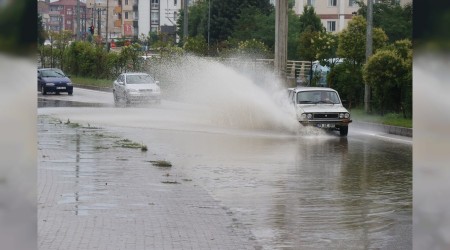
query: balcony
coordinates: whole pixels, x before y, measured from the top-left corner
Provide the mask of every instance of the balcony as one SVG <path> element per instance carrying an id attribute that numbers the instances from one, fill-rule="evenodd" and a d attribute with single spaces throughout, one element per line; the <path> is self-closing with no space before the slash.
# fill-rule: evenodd
<path id="1" fill-rule="evenodd" d="M 114 13 L 121 13 L 122 11 L 122 7 L 120 6 L 116 6 L 114 9 Z"/>

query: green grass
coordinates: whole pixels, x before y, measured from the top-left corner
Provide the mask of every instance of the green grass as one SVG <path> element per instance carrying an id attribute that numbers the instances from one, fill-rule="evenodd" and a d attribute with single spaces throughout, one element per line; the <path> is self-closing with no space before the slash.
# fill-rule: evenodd
<path id="1" fill-rule="evenodd" d="M 87 86 L 91 86 L 105 88 L 111 88 L 113 83 L 113 80 L 107 79 L 98 79 L 83 77 L 71 76 L 71 78 L 72 82 L 76 85 Z"/>
<path id="2" fill-rule="evenodd" d="M 402 114 L 398 114 L 390 113 L 383 116 L 375 114 L 366 114 L 364 110 L 359 108 L 355 109 L 350 110 L 352 120 L 364 122 L 368 122 L 377 123 L 394 126 L 404 127 L 408 128 L 412 128 L 412 120 L 411 118 L 407 119 L 403 118 Z"/>
<path id="3" fill-rule="evenodd" d="M 160 161 L 148 161 L 153 164 L 152 165 L 159 167 L 172 167 L 172 164 L 170 162 L 162 160 L 158 160 Z"/>

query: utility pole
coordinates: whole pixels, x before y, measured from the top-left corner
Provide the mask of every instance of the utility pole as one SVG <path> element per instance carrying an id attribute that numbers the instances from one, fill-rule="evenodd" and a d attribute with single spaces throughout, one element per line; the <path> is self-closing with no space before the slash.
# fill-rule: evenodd
<path id="1" fill-rule="evenodd" d="M 76 28 L 76 40 L 80 40 L 80 0 L 77 0 L 77 4 L 76 17 L 77 21 Z"/>
<path id="2" fill-rule="evenodd" d="M 108 26 L 109 10 L 109 0 L 105 0 L 107 1 L 106 14 L 106 41 L 107 51 L 109 52 L 110 49 L 109 45 L 108 36 Z"/>
<path id="3" fill-rule="evenodd" d="M 97 33 L 100 39 L 101 37 L 101 10 L 99 7 L 97 10 L 98 18 L 98 22 L 97 20 L 98 24 Z"/>
<path id="4" fill-rule="evenodd" d="M 288 7 L 288 0 L 277 0 L 275 6 L 276 11 L 275 32 L 275 50 L 274 67 L 276 75 L 280 76 L 285 80 L 286 75 L 285 74 L 287 58 L 287 44 L 288 22 L 288 17 L 287 13 Z"/>
<path id="5" fill-rule="evenodd" d="M 210 42 L 210 20 L 211 4 L 211 0 L 209 0 L 208 5 L 208 36 L 207 40 L 208 44 L 208 52 L 209 54 Z"/>
<path id="6" fill-rule="evenodd" d="M 372 38 L 373 16 L 373 0 L 368 0 L 367 11 L 367 18 L 366 39 L 366 64 L 372 54 L 372 44 L 373 40 Z M 371 100 L 370 94 L 371 92 L 370 87 L 367 82 L 366 84 L 365 82 L 364 103 L 364 108 L 366 113 L 370 113 L 371 111 L 370 98 Z"/>
<path id="7" fill-rule="evenodd" d="M 187 40 L 185 40 L 188 36 L 188 8 L 189 0 L 185 0 L 184 3 L 184 20 L 183 27 L 184 25 L 183 34 L 183 40 L 184 42 Z"/>

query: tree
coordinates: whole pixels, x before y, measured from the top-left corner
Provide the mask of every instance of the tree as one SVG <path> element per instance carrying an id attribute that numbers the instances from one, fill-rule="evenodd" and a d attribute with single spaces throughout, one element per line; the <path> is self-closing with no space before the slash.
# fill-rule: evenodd
<path id="1" fill-rule="evenodd" d="M 209 25 L 209 30 L 210 44 L 218 44 L 228 39 L 232 34 L 235 29 L 236 19 L 237 21 L 242 10 L 253 7 L 261 11 L 261 13 L 268 14 L 274 8 L 269 2 L 269 0 L 230 0 L 226 1 L 216 0 L 199 0 L 194 5 L 189 7 L 188 29 L 189 35 L 194 37 L 201 34 L 204 38 L 208 38 L 208 23 Z M 183 26 L 184 18 L 179 18 L 179 22 L 177 23 L 179 31 L 183 30 Z M 182 32 L 179 32 L 180 37 L 183 37 Z"/>
<path id="2" fill-rule="evenodd" d="M 275 40 L 274 36 L 275 32 L 275 12 L 273 11 L 267 14 L 262 12 L 262 11 L 254 6 L 241 10 L 241 11 L 234 27 L 234 30 L 231 36 L 232 39 L 239 41 L 243 41 L 255 39 L 260 41 L 264 43 L 271 51 L 273 51 Z"/>
<path id="3" fill-rule="evenodd" d="M 349 60 L 356 65 L 361 66 L 365 60 L 366 44 L 366 20 L 361 16 L 355 16 L 348 24 L 347 28 L 342 31 L 339 35 L 339 47 L 338 45 L 337 55 L 342 58 L 345 58 L 345 60 Z M 383 30 L 379 28 L 373 28 L 373 52 L 375 53 L 377 49 L 381 48 L 386 45 L 387 37 Z"/>
<path id="4" fill-rule="evenodd" d="M 183 48 L 186 52 L 190 52 L 197 55 L 202 56 L 207 54 L 208 52 L 208 46 L 205 40 L 202 36 L 198 35 L 195 37 L 188 37 L 186 41 L 183 46 Z"/>
<path id="5" fill-rule="evenodd" d="M 300 33 L 301 33 L 309 29 L 310 31 L 317 32 L 325 31 L 325 29 L 323 26 L 319 16 L 315 13 L 315 11 L 314 7 L 310 6 L 304 6 L 303 14 L 299 17 L 300 24 L 299 25 L 299 29 Z"/>
<path id="6" fill-rule="evenodd" d="M 407 4 L 404 6 L 389 0 L 388 1 L 384 0 L 386 1 L 381 1 L 373 5 L 373 26 L 383 29 L 388 37 L 390 43 L 393 43 L 395 41 L 403 39 L 412 39 L 412 4 Z M 358 14 L 367 17 L 367 7 L 362 1 L 358 3 L 360 5 L 360 9 L 358 10 Z"/>
<path id="7" fill-rule="evenodd" d="M 38 15 L 37 26 L 37 44 L 39 45 L 43 45 L 46 39 L 46 33 L 43 26 L 42 17 L 39 13 Z"/>
<path id="8" fill-rule="evenodd" d="M 365 82 L 371 86 L 374 92 L 375 101 L 379 111 L 383 115 L 387 112 L 392 111 L 396 113 L 402 113 L 405 118 L 412 115 L 412 46 L 410 40 L 401 40 L 386 48 L 379 51 L 372 56 L 363 68 L 363 74 Z"/>

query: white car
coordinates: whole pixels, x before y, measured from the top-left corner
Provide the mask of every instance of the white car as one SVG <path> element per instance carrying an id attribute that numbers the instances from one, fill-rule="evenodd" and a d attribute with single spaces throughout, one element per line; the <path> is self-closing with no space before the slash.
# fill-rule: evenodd
<path id="1" fill-rule="evenodd" d="M 314 126 L 320 128 L 332 130 L 339 130 L 341 136 L 346 136 L 348 133 L 348 126 L 352 121 L 350 117 L 350 113 L 348 111 L 343 105 L 337 91 L 333 89 L 324 87 L 299 87 L 288 89 L 289 100 L 294 106 L 297 118 L 300 123 L 305 126 Z"/>
<path id="2" fill-rule="evenodd" d="M 161 91 L 159 85 L 158 87 L 159 81 L 155 80 L 152 76 L 146 73 L 121 73 L 118 77 L 113 84 L 113 91 L 114 101 L 116 105 L 122 101 L 127 104 L 140 103 L 147 103 L 151 102 L 160 103 L 161 101 Z"/>

